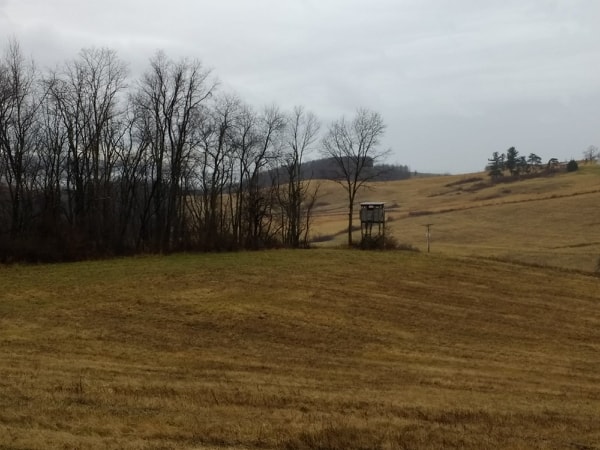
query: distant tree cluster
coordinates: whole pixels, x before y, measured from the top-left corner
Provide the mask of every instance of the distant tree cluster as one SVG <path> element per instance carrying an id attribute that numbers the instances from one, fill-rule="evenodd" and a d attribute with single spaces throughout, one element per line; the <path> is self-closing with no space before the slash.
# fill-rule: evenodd
<path id="1" fill-rule="evenodd" d="M 408 165 L 390 164 L 386 164 L 382 163 L 374 165 L 374 170 L 375 174 L 373 180 L 374 181 L 389 181 L 402 180 L 410 178 L 413 174 Z"/>
<path id="2" fill-rule="evenodd" d="M 402 180 L 410 178 L 413 173 L 408 166 L 404 165 L 390 164 L 381 163 L 377 164 L 369 157 L 365 165 L 365 175 L 369 175 L 372 181 L 387 181 Z M 338 162 L 333 158 L 324 158 L 308 161 L 302 164 L 301 171 L 301 177 L 308 179 L 335 180 L 339 177 L 339 169 Z"/>
<path id="3" fill-rule="evenodd" d="M 283 245 L 297 247 L 305 245 L 317 188 L 299 172 L 305 159 L 318 143 L 320 124 L 315 116 L 300 106 L 287 113 L 274 106 L 257 111 L 235 96 L 218 92 L 213 75 L 198 62 L 186 60 L 174 61 L 159 51 L 152 59 L 140 80 L 129 80 L 126 66 L 111 49 L 88 49 L 56 69 L 42 72 L 25 59 L 17 42 L 12 40 L 0 60 L 0 259 L 56 260 L 138 252 L 167 252 L 186 249 L 215 250 Z M 259 176 L 278 166 L 266 183 L 260 182 Z"/>
<path id="4" fill-rule="evenodd" d="M 488 161 L 487 170 L 492 179 L 497 179 L 503 176 L 507 172 L 512 176 L 518 175 L 522 173 L 529 173 L 542 170 L 542 158 L 532 152 L 528 157 L 519 155 L 519 154 L 515 147 L 511 147 L 504 153 L 494 152 L 492 156 Z"/>
<path id="5" fill-rule="evenodd" d="M 546 164 L 542 164 L 542 158 L 534 153 L 530 153 L 527 157 L 519 154 L 515 147 L 511 147 L 504 153 L 494 152 L 488 160 L 488 164 L 486 170 L 491 178 L 496 181 L 508 174 L 511 177 L 517 177 L 523 175 L 528 175 L 544 173 L 555 173 L 561 166 L 557 158 L 550 158 Z M 577 162 L 573 160 L 565 167 L 569 171 L 577 170 Z"/>

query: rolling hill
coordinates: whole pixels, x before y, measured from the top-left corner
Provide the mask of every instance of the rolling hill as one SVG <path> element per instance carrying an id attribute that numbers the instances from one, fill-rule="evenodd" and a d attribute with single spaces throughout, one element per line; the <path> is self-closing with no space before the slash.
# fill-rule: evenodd
<path id="1" fill-rule="evenodd" d="M 478 449 L 512 448 L 593 449 L 600 445 L 598 418 L 600 407 L 600 306 L 597 277 L 551 269 L 414 252 L 370 252 L 318 249 L 213 254 L 157 256 L 68 264 L 0 267 L 2 290 L 0 305 L 0 449 L 86 448 L 179 449 L 224 448 L 249 449 L 354 449 L 455 448 Z"/>
<path id="2" fill-rule="evenodd" d="M 322 182 L 314 232 L 333 237 L 311 250 L 159 255 L 73 263 L 0 266 L 0 449 L 76 448 L 81 449 L 366 449 L 600 449 L 600 280 L 592 268 L 600 252 L 598 243 L 600 168 L 589 166 L 578 172 L 490 186 L 483 174 L 421 178 L 373 185 L 360 199 L 388 202 L 389 228 L 398 240 L 423 248 L 424 223 L 434 223 L 432 252 L 360 251 L 338 248 L 344 240 L 345 208 L 342 189 L 332 182 Z"/>
<path id="3" fill-rule="evenodd" d="M 417 176 L 407 180 L 372 184 L 359 194 L 359 201 L 386 201 L 388 232 L 401 242 L 425 249 L 425 223 L 432 223 L 432 251 L 444 254 L 496 258 L 503 260 L 589 271 L 595 270 L 600 253 L 600 165 L 580 165 L 580 171 L 509 182 L 492 184 L 485 173 L 421 178 Z M 347 222 L 347 205 L 342 187 L 330 181 L 321 181 L 319 203 L 315 211 L 312 233 L 319 246 L 344 245 Z M 360 239 L 360 232 L 356 232 L 355 238 Z"/>

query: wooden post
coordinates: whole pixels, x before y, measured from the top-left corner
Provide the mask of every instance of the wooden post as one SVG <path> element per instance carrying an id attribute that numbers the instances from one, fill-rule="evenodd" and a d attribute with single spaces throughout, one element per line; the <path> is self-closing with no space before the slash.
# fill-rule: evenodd
<path id="1" fill-rule="evenodd" d="M 433 224 L 431 223 L 427 223 L 429 224 L 425 224 L 425 226 L 427 229 L 426 233 L 427 243 L 427 251 L 429 254 L 430 250 L 430 229 Z"/>

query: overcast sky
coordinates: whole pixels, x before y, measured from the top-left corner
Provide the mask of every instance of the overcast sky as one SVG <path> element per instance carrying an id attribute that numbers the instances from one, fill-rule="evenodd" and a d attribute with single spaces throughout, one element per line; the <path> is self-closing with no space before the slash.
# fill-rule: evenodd
<path id="1" fill-rule="evenodd" d="M 600 0 L 186 0 L 0 0 L 0 47 L 5 49 L 8 38 L 16 37 L 25 53 L 32 56 L 41 68 L 53 66 L 75 57 L 82 47 L 111 47 L 128 63 L 133 78 L 145 70 L 149 59 L 159 48 L 175 59 L 186 57 L 198 59 L 219 78 L 222 90 L 232 91 L 257 108 L 274 103 L 287 110 L 301 104 L 318 115 L 324 125 L 341 116 L 351 117 L 359 106 L 380 112 L 388 126 L 383 145 L 393 150 L 389 162 L 405 164 L 420 172 L 463 173 L 482 170 L 491 154 L 515 146 L 521 154 L 536 153 L 545 160 L 579 158 L 590 144 L 600 146 Z"/>

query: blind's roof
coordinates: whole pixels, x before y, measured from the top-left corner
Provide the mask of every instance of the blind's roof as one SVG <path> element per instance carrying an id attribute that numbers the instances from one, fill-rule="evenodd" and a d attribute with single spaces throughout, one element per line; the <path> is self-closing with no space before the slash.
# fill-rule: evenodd
<path id="1" fill-rule="evenodd" d="M 363 206 L 382 206 L 386 203 L 384 202 L 361 202 L 360 205 Z"/>

